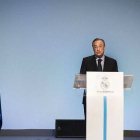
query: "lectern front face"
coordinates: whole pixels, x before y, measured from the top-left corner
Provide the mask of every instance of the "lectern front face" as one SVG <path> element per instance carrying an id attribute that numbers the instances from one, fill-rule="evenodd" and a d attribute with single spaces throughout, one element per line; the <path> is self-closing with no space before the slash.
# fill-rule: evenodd
<path id="1" fill-rule="evenodd" d="M 86 133 L 86 139 L 89 140 L 123 140 L 123 126 L 124 106 L 123 83 L 123 73 L 121 72 L 87 72 L 87 106 Z"/>

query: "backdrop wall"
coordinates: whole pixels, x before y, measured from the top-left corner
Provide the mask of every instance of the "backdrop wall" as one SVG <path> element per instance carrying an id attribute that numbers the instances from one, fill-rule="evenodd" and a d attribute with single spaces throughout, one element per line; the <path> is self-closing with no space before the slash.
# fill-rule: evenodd
<path id="1" fill-rule="evenodd" d="M 55 119 L 84 119 L 82 100 L 83 91 L 74 90 L 73 85 L 75 74 L 79 73 L 82 60 L 82 58 L 93 54 L 92 45 L 92 40 L 97 37 L 105 39 L 106 45 L 106 55 L 117 60 L 118 64 L 119 70 L 124 72 L 124 74 L 134 74 L 135 78 L 132 90 L 130 91 L 125 91 L 125 108 L 124 125 L 126 130 L 140 130 L 140 88 L 139 84 L 140 78 L 140 66 L 139 62 L 140 58 L 140 27 L 140 0 L 105 0 L 107 1 L 99 0 L 16 0 L 0 0 L 0 82 L 1 100 L 3 116 L 3 129 L 54 129 L 55 123 Z"/>

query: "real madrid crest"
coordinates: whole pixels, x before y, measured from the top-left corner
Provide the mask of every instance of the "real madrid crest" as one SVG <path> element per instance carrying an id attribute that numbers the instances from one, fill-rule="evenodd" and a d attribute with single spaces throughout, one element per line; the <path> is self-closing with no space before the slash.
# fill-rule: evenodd
<path id="1" fill-rule="evenodd" d="M 103 90 L 107 90 L 108 89 L 110 85 L 108 81 L 108 78 L 104 76 L 102 79 L 101 83 L 100 84 L 100 85 Z"/>

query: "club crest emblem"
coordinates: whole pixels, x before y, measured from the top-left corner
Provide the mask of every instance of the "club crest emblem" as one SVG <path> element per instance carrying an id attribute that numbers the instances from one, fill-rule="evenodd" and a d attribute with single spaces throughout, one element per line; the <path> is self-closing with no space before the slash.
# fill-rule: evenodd
<path id="1" fill-rule="evenodd" d="M 103 77 L 101 82 L 100 85 L 103 90 L 107 90 L 108 89 L 110 85 L 108 81 L 108 78 L 107 77 Z"/>

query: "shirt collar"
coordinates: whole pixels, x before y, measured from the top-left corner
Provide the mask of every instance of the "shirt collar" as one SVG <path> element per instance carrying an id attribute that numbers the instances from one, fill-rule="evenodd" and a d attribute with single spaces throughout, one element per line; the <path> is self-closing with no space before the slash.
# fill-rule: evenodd
<path id="1" fill-rule="evenodd" d="M 104 54 L 101 58 L 98 58 L 95 54 L 96 61 L 99 59 L 101 59 L 103 62 L 105 58 Z"/>

